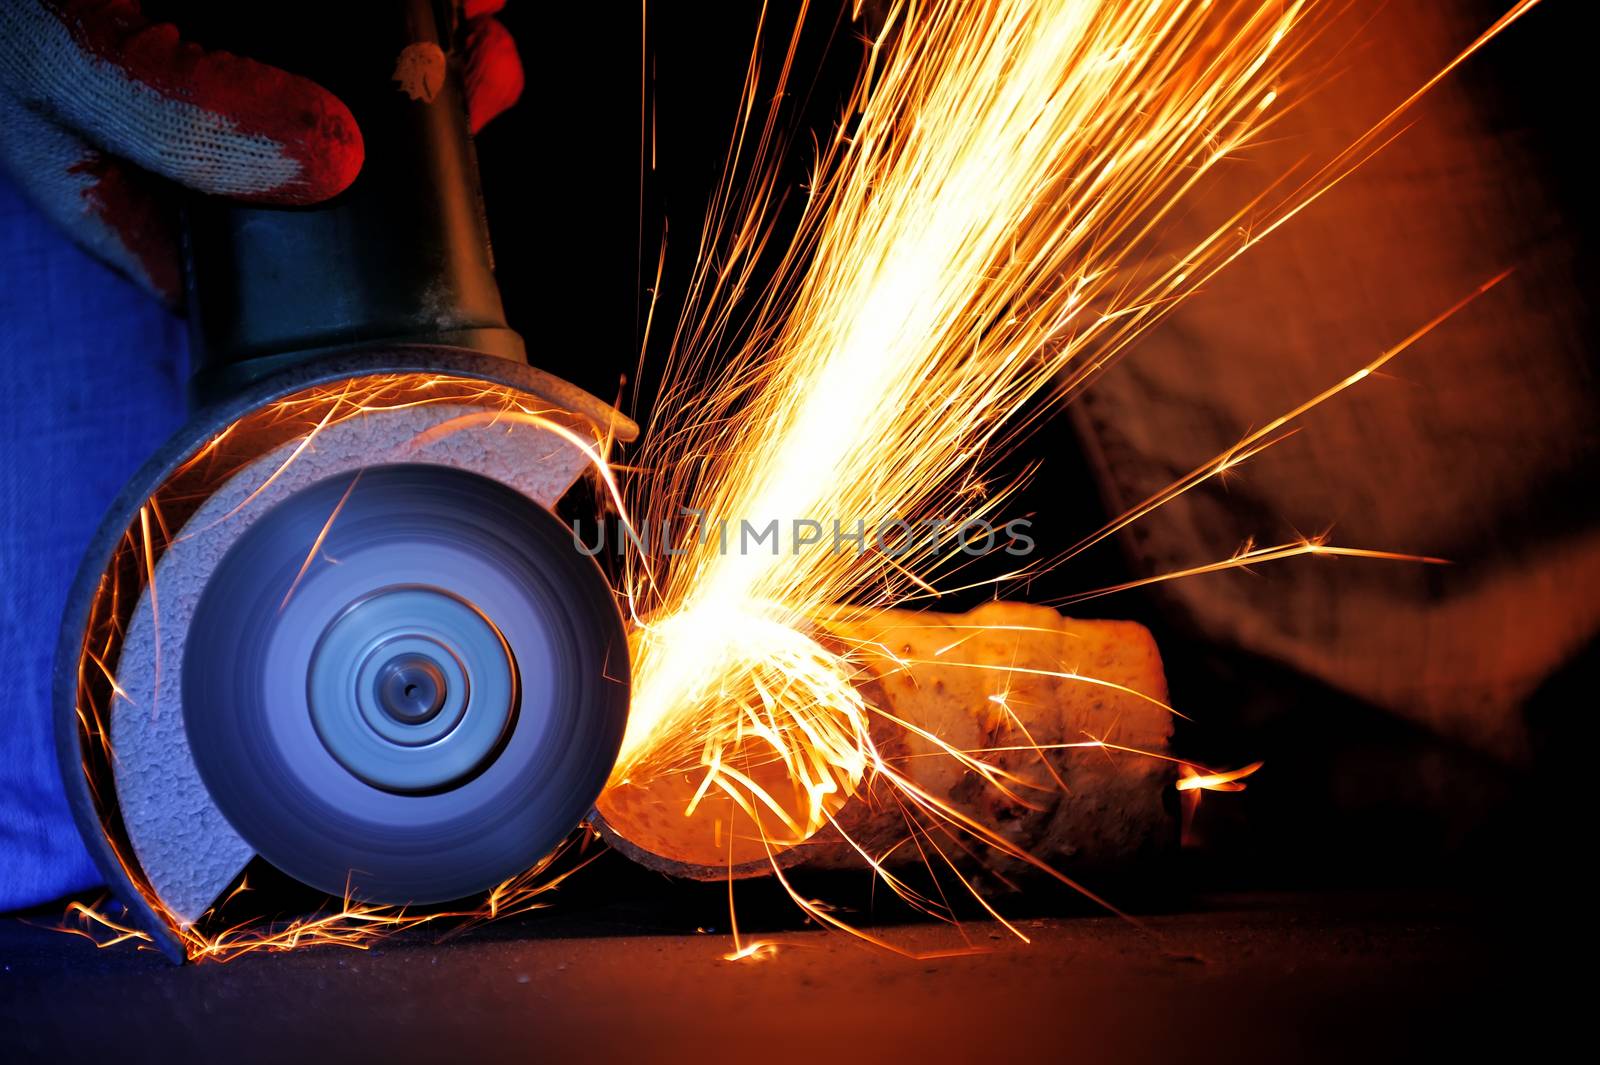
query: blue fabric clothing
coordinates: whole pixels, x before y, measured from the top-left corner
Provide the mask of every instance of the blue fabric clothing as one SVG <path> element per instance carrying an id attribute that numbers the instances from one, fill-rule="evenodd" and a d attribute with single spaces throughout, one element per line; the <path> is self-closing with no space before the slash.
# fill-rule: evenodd
<path id="1" fill-rule="evenodd" d="M 62 235 L 0 175 L 0 660 L 7 672 L 0 730 L 0 911 L 42 903 L 101 880 L 78 836 L 62 791 L 53 745 L 51 690 L 52 663 L 62 611 L 81 555 L 113 496 L 183 418 L 186 347 L 184 324 L 132 284 L 83 252 Z"/>

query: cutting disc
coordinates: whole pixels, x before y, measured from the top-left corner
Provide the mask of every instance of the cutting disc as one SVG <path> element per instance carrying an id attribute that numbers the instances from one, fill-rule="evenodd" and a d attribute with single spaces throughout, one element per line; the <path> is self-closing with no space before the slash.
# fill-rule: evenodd
<path id="1" fill-rule="evenodd" d="M 466 470 L 437 465 L 396 464 L 337 474 L 293 493 L 255 521 L 220 560 L 194 610 L 182 663 L 183 716 L 196 766 L 214 802 L 241 837 L 274 865 L 314 887 L 378 902 L 433 902 L 457 898 L 491 887 L 546 855 L 590 809 L 615 757 L 627 715 L 627 645 L 607 583 L 593 562 L 575 548 L 571 531 L 540 505 L 508 486 Z"/>

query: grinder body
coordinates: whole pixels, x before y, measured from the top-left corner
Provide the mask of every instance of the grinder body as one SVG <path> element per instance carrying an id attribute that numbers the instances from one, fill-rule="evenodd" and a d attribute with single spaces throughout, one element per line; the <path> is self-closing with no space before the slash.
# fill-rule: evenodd
<path id="1" fill-rule="evenodd" d="M 436 344 L 524 361 L 523 339 L 507 326 L 497 285 L 462 87 L 456 6 L 431 0 L 351 0 L 334 4 L 289 0 L 272 5 L 181 4 L 181 24 L 208 46 L 228 48 L 312 79 L 337 95 L 353 111 L 361 130 L 366 161 L 352 186 L 327 203 L 301 208 L 267 207 L 216 197 L 189 197 L 184 205 L 189 315 L 197 392 L 203 398 L 219 396 L 296 361 L 359 347 Z"/>
<path id="2" fill-rule="evenodd" d="M 602 401 L 526 365 L 522 339 L 507 326 L 495 282 L 458 69 L 454 5 L 404 2 L 265 6 L 242 14 L 198 6 L 182 13 L 186 32 L 318 80 L 345 100 L 362 128 L 367 158 L 358 179 L 333 201 L 305 208 L 272 208 L 193 196 L 184 207 L 195 414 L 146 465 L 116 500 L 83 562 L 63 626 L 56 673 L 57 733 L 63 776 L 82 833 L 108 881 L 164 950 L 181 959 L 185 932 L 258 855 L 299 881 L 381 903 L 435 902 L 484 889 L 533 862 L 576 826 L 605 781 L 626 719 L 628 664 L 620 617 L 603 575 L 574 549 L 549 509 L 612 439 L 630 440 L 636 428 Z"/>

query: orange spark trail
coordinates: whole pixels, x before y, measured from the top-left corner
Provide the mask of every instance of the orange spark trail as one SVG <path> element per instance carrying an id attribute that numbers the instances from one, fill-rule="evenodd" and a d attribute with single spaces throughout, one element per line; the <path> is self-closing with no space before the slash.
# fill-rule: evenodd
<path id="1" fill-rule="evenodd" d="M 838 550 L 841 531 L 993 514 L 1017 483 L 985 491 L 996 461 L 1039 418 L 1039 396 L 1068 398 L 1217 273 L 1330 191 L 1402 132 L 1401 120 L 1425 92 L 1538 2 L 1523 0 L 1345 149 L 1241 196 L 1200 240 L 1173 246 L 1174 220 L 1200 209 L 1193 194 L 1223 160 L 1254 142 L 1319 79 L 1309 47 L 1345 9 L 1313 0 L 1115 3 L 1108 0 L 996 1 L 987 4 L 894 2 L 865 56 L 862 77 L 833 136 L 819 143 L 796 233 L 778 247 L 778 109 L 794 62 L 797 28 L 769 85 L 753 52 L 726 172 L 709 209 L 659 401 L 628 508 L 650 528 L 689 511 L 697 527 L 659 567 L 634 558 L 625 591 L 635 610 L 633 710 L 611 786 L 648 789 L 652 780 L 699 779 L 685 816 L 697 816 L 710 795 L 755 821 L 771 854 L 817 831 L 868 776 L 911 789 L 874 750 L 867 722 L 879 713 L 852 684 L 859 663 L 824 638 L 831 604 L 883 609 L 939 593 L 949 548 Z M 1502 279 L 1498 276 L 1385 353 L 1071 548 L 1069 558 L 1293 433 L 1292 422 L 1367 377 Z M 1193 569 L 1188 576 L 1304 554 L 1406 559 L 1411 556 L 1304 541 Z M 952 832 L 1006 850 L 1004 840 L 943 810 L 935 796 L 903 792 L 909 809 Z M 1007 783 L 973 755 L 944 751 L 1000 789 Z M 779 256 L 773 283 L 755 290 L 767 251 Z M 771 534 L 750 550 L 745 527 Z M 1055 676 L 1093 685 L 1097 680 L 1065 669 Z M 833 534 L 820 547 L 801 525 Z M 755 772 L 784 766 L 787 780 Z"/>

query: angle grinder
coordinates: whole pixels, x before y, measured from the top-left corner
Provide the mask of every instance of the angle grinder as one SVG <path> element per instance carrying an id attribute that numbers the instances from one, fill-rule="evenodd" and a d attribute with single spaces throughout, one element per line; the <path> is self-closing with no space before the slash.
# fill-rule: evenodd
<path id="1" fill-rule="evenodd" d="M 378 904 L 426 904 L 473 896 L 534 865 L 578 825 L 604 785 L 622 737 L 630 691 L 627 642 L 610 585 L 552 509 L 614 441 L 631 439 L 637 428 L 607 404 L 527 364 L 522 339 L 507 326 L 494 277 L 459 72 L 457 7 L 425 0 L 363 1 L 337 5 L 187 5 L 184 25 L 202 39 L 313 78 L 342 98 L 360 123 L 367 153 L 362 172 L 346 192 L 317 207 L 271 208 L 196 196 L 185 202 L 185 249 L 192 342 L 194 415 L 124 488 L 93 540 L 70 598 L 56 664 L 56 727 L 62 774 L 80 831 L 106 878 L 143 928 L 175 959 L 184 957 L 180 929 L 201 920 L 256 860 L 318 890 Z"/>

